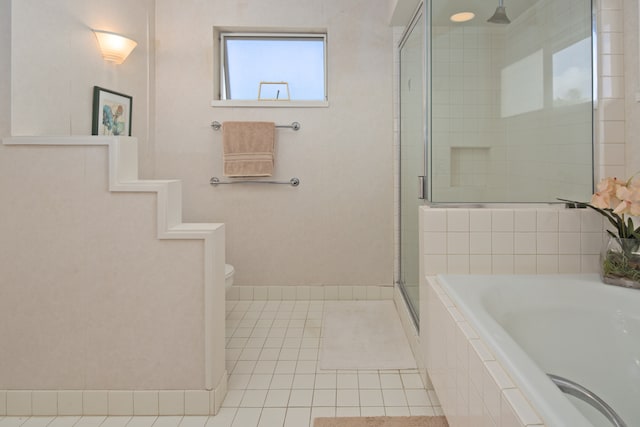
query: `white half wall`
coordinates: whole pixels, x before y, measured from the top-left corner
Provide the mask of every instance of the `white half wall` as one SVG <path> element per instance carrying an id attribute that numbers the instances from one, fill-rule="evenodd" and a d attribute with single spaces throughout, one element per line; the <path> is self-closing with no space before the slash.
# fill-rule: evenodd
<path id="1" fill-rule="evenodd" d="M 224 224 L 182 224 L 179 181 L 137 180 L 137 146 L 134 138 L 95 137 L 6 138 L 0 161 L 0 194 L 12 202 L 0 204 L 0 233 L 3 243 L 0 248 L 0 335 L 4 344 L 0 349 L 0 390 L 211 390 L 226 380 L 224 358 Z"/>

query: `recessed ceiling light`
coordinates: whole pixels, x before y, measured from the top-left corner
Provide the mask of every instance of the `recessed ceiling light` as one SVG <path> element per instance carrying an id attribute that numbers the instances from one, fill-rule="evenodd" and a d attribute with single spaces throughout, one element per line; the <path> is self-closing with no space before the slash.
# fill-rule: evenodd
<path id="1" fill-rule="evenodd" d="M 472 20 L 475 16 L 475 14 L 471 12 L 462 12 L 452 15 L 450 18 L 451 21 L 460 23 L 461 22 L 466 22 Z"/>

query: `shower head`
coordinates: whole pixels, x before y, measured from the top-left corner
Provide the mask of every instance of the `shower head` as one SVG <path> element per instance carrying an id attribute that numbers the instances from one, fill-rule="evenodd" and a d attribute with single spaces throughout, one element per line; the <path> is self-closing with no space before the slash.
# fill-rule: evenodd
<path id="1" fill-rule="evenodd" d="M 503 5 L 503 0 L 499 0 L 499 4 L 494 14 L 487 21 L 487 22 L 499 24 L 508 24 L 511 22 L 507 16 L 506 13 L 506 9 Z"/>

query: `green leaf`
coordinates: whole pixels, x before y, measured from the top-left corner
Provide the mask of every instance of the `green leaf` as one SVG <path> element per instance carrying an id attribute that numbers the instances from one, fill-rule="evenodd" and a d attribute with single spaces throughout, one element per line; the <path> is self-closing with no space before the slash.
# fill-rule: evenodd
<path id="1" fill-rule="evenodd" d="M 628 236 L 634 232 L 634 225 L 631 217 L 629 217 L 628 220 L 627 226 L 625 231 L 627 236 Z"/>
<path id="2" fill-rule="evenodd" d="M 588 203 L 583 202 L 573 201 L 565 199 L 558 198 L 558 200 L 575 204 L 580 207 L 585 208 L 589 208 L 594 210 L 598 212 L 602 215 L 606 217 L 609 221 L 618 231 L 621 238 L 624 233 L 625 227 L 624 220 L 617 215 L 613 213 L 613 210 L 609 208 L 605 209 L 601 209 L 594 206 Z"/>

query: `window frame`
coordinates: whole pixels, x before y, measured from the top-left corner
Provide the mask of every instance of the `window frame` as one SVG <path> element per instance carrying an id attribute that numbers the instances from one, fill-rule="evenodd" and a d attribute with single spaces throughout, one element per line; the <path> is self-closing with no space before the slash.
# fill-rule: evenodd
<path id="1" fill-rule="evenodd" d="M 248 106 L 262 105 L 267 106 L 277 106 L 277 104 L 285 104 L 283 106 L 294 104 L 301 106 L 328 106 L 328 96 L 327 36 L 326 32 L 290 32 L 242 31 L 230 31 L 220 30 L 218 35 L 219 45 L 219 61 L 217 85 L 218 89 L 218 99 L 212 102 L 212 106 L 216 106 L 222 104 L 234 104 L 234 106 L 242 106 L 242 104 L 248 104 Z M 262 40 L 274 39 L 283 40 L 321 40 L 323 44 L 323 70 L 324 100 L 291 100 L 265 101 L 254 99 L 243 100 L 241 99 L 231 99 L 227 98 L 229 92 L 228 81 L 228 66 L 226 45 L 226 41 L 231 39 Z"/>

